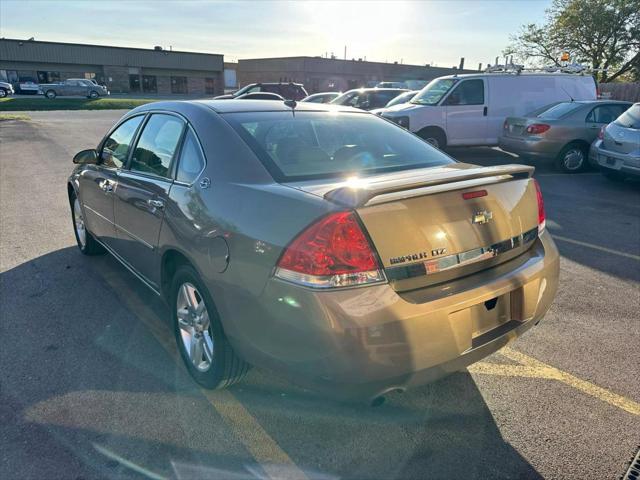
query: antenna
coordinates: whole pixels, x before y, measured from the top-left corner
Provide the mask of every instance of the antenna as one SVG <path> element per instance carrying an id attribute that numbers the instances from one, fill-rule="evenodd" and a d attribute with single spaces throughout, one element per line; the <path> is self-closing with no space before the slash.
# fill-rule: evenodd
<path id="1" fill-rule="evenodd" d="M 291 108 L 292 114 L 295 118 L 295 109 L 297 105 L 297 104 L 296 100 L 292 99 L 290 100 L 286 100 L 284 101 L 284 105 Z"/>

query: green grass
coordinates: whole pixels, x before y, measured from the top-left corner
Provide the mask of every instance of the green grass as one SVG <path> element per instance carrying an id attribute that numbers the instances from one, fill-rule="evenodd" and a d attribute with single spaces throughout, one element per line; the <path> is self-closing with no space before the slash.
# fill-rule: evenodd
<path id="1" fill-rule="evenodd" d="M 131 109 L 150 102 L 159 101 L 152 99 L 101 98 L 97 99 L 67 98 L 57 98 L 52 100 L 40 96 L 32 98 L 16 97 L 11 97 L 0 99 L 0 111 L 27 111 L 50 110 L 94 110 L 117 109 Z"/>
<path id="2" fill-rule="evenodd" d="M 32 119 L 28 116 L 29 115 L 24 114 L 4 113 L 0 113 L 0 121 L 17 120 L 28 121 Z"/>

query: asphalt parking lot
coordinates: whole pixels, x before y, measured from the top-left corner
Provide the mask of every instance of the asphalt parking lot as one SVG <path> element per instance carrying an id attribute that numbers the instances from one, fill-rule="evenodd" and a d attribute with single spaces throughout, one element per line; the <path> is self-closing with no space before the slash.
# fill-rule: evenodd
<path id="1" fill-rule="evenodd" d="M 337 404 L 288 383 L 255 367 L 243 382 L 222 393 L 202 390 L 191 381 L 178 358 L 164 305 L 111 257 L 83 257 L 75 246 L 64 182 L 72 168 L 71 157 L 79 150 L 92 147 L 124 111 L 30 112 L 31 121 L 0 121 L 0 477 L 9 479 L 185 478 L 336 478 L 620 478 L 638 448 L 640 425 L 640 183 L 614 184 L 595 172 L 565 176 L 544 165 L 535 172 L 544 193 L 548 225 L 562 254 L 560 290 L 553 306 L 542 323 L 505 349 L 468 369 L 433 384 L 390 397 L 382 407 Z M 451 151 L 457 159 L 485 165 L 521 161 L 496 150 L 480 148 Z"/>

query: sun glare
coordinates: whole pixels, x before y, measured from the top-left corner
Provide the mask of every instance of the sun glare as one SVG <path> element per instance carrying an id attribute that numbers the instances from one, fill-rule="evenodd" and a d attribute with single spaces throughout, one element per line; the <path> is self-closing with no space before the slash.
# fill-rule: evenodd
<path id="1" fill-rule="evenodd" d="M 363 58 L 367 55 L 391 50 L 391 40 L 397 42 L 403 34 L 402 26 L 410 12 L 413 4 L 405 2 L 374 2 L 370 3 L 360 2 L 302 2 L 309 22 L 309 31 L 317 32 L 321 44 L 316 47 L 328 50 L 322 53 L 333 54 L 341 60 L 344 56 L 344 47 L 347 46 L 347 59 L 356 58 Z M 389 61 L 400 59 L 389 57 Z M 367 60 L 386 60 L 379 58 Z"/>

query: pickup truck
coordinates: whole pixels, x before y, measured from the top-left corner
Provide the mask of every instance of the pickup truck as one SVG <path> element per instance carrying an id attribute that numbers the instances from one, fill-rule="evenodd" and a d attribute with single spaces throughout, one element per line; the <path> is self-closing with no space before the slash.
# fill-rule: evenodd
<path id="1" fill-rule="evenodd" d="M 98 85 L 90 80 L 84 79 L 67 79 L 62 82 L 50 84 L 40 84 L 40 90 L 47 98 L 52 99 L 56 98 L 58 96 L 85 96 L 94 99 L 102 96 L 106 96 L 110 94 L 106 87 Z"/>

